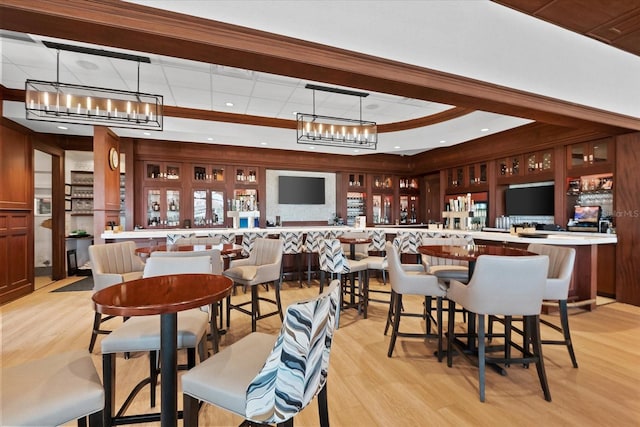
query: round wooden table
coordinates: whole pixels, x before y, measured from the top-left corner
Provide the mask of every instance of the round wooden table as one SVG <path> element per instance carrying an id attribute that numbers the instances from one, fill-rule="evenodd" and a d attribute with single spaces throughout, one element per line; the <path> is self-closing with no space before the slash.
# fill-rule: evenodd
<path id="1" fill-rule="evenodd" d="M 350 245 L 350 259 L 354 260 L 356 259 L 355 250 L 356 245 L 361 244 L 367 244 L 371 243 L 372 239 L 371 238 L 351 237 L 339 237 L 338 239 L 341 243 Z"/>
<path id="2" fill-rule="evenodd" d="M 233 282 L 228 278 L 220 275 L 206 274 L 177 274 L 144 278 L 113 285 L 94 293 L 92 297 L 95 311 L 103 314 L 129 317 L 134 316 L 161 315 L 161 350 L 162 370 L 161 393 L 161 412 L 160 416 L 161 426 L 176 426 L 178 413 L 177 408 L 177 312 L 213 304 L 230 295 Z"/>
<path id="3" fill-rule="evenodd" d="M 149 256 L 151 252 L 158 251 L 202 251 L 216 249 L 220 250 L 222 256 L 236 255 L 242 252 L 242 246 L 236 244 L 230 243 L 228 244 L 194 244 L 162 245 L 139 247 L 135 249 L 135 253 L 142 256 Z"/>
<path id="4" fill-rule="evenodd" d="M 467 245 L 463 246 L 455 245 L 426 245 L 418 247 L 418 251 L 423 254 L 435 257 L 468 261 L 469 265 L 469 280 L 471 277 L 478 257 L 482 255 L 515 256 L 522 256 L 537 255 L 537 254 L 521 249 L 503 246 L 483 245 Z"/>

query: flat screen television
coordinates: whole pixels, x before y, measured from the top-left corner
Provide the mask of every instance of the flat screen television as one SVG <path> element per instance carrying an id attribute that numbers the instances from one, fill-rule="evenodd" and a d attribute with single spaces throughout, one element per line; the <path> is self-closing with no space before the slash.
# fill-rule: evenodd
<path id="1" fill-rule="evenodd" d="M 513 188 L 507 189 L 505 193 L 506 211 L 506 215 L 511 216 L 554 216 L 554 185 L 545 185 L 543 186 L 537 186 Z"/>
<path id="2" fill-rule="evenodd" d="M 574 206 L 574 220 L 580 223 L 598 224 L 601 214 L 601 206 Z"/>
<path id="3" fill-rule="evenodd" d="M 279 178 L 279 193 L 278 200 L 279 204 L 314 205 L 325 205 L 325 178 L 321 177 L 287 176 L 281 175 Z"/>

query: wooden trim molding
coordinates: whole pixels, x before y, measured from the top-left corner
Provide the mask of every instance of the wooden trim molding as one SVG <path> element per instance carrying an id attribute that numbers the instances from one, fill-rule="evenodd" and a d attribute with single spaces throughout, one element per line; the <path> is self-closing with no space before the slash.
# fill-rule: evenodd
<path id="1" fill-rule="evenodd" d="M 0 6 L 4 29 L 37 34 L 110 46 L 271 73 L 408 97 L 531 119 L 542 122 L 577 128 L 588 128 L 611 134 L 618 134 L 640 129 L 640 119 L 496 85 L 421 67 L 224 23 L 128 3 L 125 9 L 118 0 L 43 0 L 31 3 L 20 0 L 4 0 Z"/>

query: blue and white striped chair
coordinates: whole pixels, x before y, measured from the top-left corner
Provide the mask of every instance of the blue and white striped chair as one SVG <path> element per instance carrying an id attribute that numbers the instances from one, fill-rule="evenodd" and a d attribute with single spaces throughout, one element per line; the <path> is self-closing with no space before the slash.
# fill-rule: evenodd
<path id="1" fill-rule="evenodd" d="M 307 284 L 310 285 L 311 275 L 312 270 L 311 269 L 314 259 L 314 254 L 319 254 L 322 245 L 325 238 L 325 232 L 321 231 L 310 231 L 306 233 L 305 246 L 305 251 L 307 254 Z"/>
<path id="2" fill-rule="evenodd" d="M 329 422 L 326 384 L 329 366 L 330 351 L 337 322 L 340 293 L 339 280 L 331 283 L 324 293 L 312 299 L 291 304 L 287 309 L 281 330 L 277 337 L 262 333 L 252 333 L 192 369 L 181 377 L 184 400 L 184 425 L 189 427 L 198 425 L 198 413 L 201 401 L 223 408 L 244 418 L 252 423 L 263 424 L 293 425 L 293 417 L 308 405 L 317 394 L 318 398 L 320 426 L 329 427 Z"/>
<path id="3" fill-rule="evenodd" d="M 358 311 L 362 310 L 364 318 L 367 318 L 368 300 L 368 266 L 366 261 L 362 260 L 351 260 L 347 258 L 342 248 L 340 241 L 336 239 L 325 239 L 320 251 L 319 257 L 321 274 L 320 285 L 320 291 L 322 292 L 325 274 L 329 273 L 330 279 L 336 277 L 342 284 L 344 275 L 351 275 L 351 283 L 350 292 L 343 286 L 343 293 L 349 293 L 350 297 L 349 304 L 343 304 L 343 306 L 347 306 L 355 304 L 355 296 L 359 298 L 357 305 Z M 358 275 L 358 290 L 356 294 L 354 276 L 356 272 Z"/>
<path id="4" fill-rule="evenodd" d="M 195 233 L 178 234 L 168 233 L 166 239 L 166 244 L 168 245 L 179 244 L 181 240 L 185 239 L 186 240 L 197 237 Z M 188 242 L 184 242 L 187 243 L 188 245 Z"/>
<path id="5" fill-rule="evenodd" d="M 236 237 L 235 233 L 210 233 L 209 232 L 208 237 L 215 238 L 219 239 L 220 243 L 225 244 L 235 244 L 236 242 Z"/>
<path id="6" fill-rule="evenodd" d="M 286 231 L 282 231 L 280 234 L 280 238 L 283 242 L 283 256 L 292 256 L 294 259 L 295 268 L 297 272 L 300 287 L 302 287 L 302 277 L 300 257 L 303 251 L 303 243 L 304 237 L 302 232 Z M 281 276 L 284 275 L 284 260 L 282 264 L 283 271 L 281 272 Z"/>

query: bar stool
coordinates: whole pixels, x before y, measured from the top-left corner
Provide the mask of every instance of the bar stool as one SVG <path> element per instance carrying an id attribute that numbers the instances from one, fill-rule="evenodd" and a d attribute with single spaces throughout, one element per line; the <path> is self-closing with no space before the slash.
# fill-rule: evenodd
<path id="1" fill-rule="evenodd" d="M 287 256 L 295 258 L 294 259 L 295 268 L 297 272 L 299 284 L 302 288 L 302 275 L 300 257 L 303 251 L 303 243 L 304 237 L 302 232 L 282 231 L 280 234 L 280 238 L 283 242 L 283 257 Z M 285 261 L 283 258 L 282 266 L 281 276 L 285 275 L 284 268 Z"/>
<path id="2" fill-rule="evenodd" d="M 48 356 L 41 359 L 2 369 L 2 393 L 0 393 L 0 426 L 38 426 L 61 425 L 77 419 L 79 425 L 86 425 L 86 417 L 89 417 L 89 425 L 101 425 L 105 398 L 104 390 L 90 354 L 84 350 L 76 350 Z"/>
<path id="3" fill-rule="evenodd" d="M 479 395 L 481 403 L 485 401 L 485 367 L 487 362 L 511 364 L 518 363 L 526 364 L 535 363 L 540 383 L 546 400 L 551 402 L 551 397 L 544 367 L 540 334 L 540 315 L 543 296 L 545 289 L 549 260 L 548 256 L 502 256 L 482 255 L 477 259 L 473 275 L 467 285 L 455 280 L 450 281 L 447 297 L 450 302 L 448 317 L 447 364 L 451 368 L 454 341 L 456 341 L 455 326 L 455 305 L 459 304 L 478 317 L 477 326 Z M 522 347 L 515 344 L 509 337 L 505 337 L 505 353 L 503 358 L 487 357 L 486 352 L 485 315 L 494 316 L 523 316 L 526 333 Z M 466 351 L 475 350 L 475 329 L 471 318 L 468 323 Z M 522 358 L 513 358 L 510 354 L 509 347 L 513 347 L 522 352 Z"/>
<path id="4" fill-rule="evenodd" d="M 321 273 L 320 286 L 320 292 L 323 291 L 325 273 L 329 273 L 329 280 L 338 279 L 342 284 L 348 273 L 350 276 L 351 284 L 350 291 L 343 285 L 343 293 L 342 308 L 348 308 L 357 305 L 358 311 L 363 313 L 363 317 L 367 319 L 368 301 L 368 266 L 366 261 L 362 260 L 352 260 L 347 258 L 343 250 L 340 241 L 336 239 L 324 239 L 319 255 L 320 269 Z M 358 289 L 356 292 L 355 283 L 355 273 L 358 273 Z M 350 295 L 350 302 L 346 303 L 344 298 L 347 294 Z M 360 301 L 355 303 L 356 296 Z"/>
<path id="5" fill-rule="evenodd" d="M 244 257 L 249 257 L 254 245 L 257 238 L 267 238 L 267 232 L 246 232 L 243 233 L 241 245 L 242 245 L 242 250 L 241 255 Z"/>
<path id="6" fill-rule="evenodd" d="M 307 254 L 307 284 L 310 285 L 311 275 L 311 269 L 314 259 L 314 254 L 319 254 L 321 248 L 324 243 L 325 233 L 321 231 L 309 231 L 306 233 L 305 244 L 305 251 Z"/>

